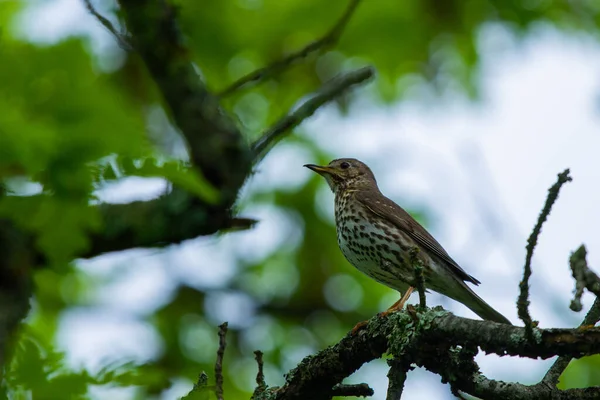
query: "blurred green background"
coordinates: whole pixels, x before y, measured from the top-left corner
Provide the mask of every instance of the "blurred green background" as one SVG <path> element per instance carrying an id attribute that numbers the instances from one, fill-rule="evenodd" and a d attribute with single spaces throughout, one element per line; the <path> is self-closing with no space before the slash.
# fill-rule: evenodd
<path id="1" fill-rule="evenodd" d="M 265 352 L 267 384 L 282 384 L 282 375 L 307 355 L 336 342 L 356 323 L 382 310 L 396 300 L 396 294 L 361 275 L 346 262 L 337 247 L 332 216 L 333 200 L 323 181 L 300 168 L 303 163 L 326 163 L 332 158 L 355 155 L 335 152 L 336 144 L 322 142 L 329 129 L 353 129 L 343 121 L 357 114 L 365 121 L 392 112 L 399 103 L 449 110 L 456 104 L 485 104 L 482 88 L 482 52 L 500 52 L 546 30 L 560 38 L 577 37 L 596 49 L 600 14 L 599 3 L 538 0 L 510 1 L 362 0 L 335 47 L 310 56 L 263 83 L 226 96 L 222 101 L 251 141 L 299 101 L 337 73 L 368 64 L 376 66 L 377 80 L 337 100 L 310 128 L 300 127 L 263 162 L 243 191 L 238 207 L 243 215 L 261 220 L 255 230 L 222 234 L 150 251 L 139 249 L 72 262 L 73 255 L 87 246 L 87 234 L 101 228 L 96 211 L 87 204 L 155 198 L 169 188 L 165 176 L 192 185 L 188 172 L 176 166 L 187 157 L 184 144 L 164 112 L 160 98 L 139 57 L 124 50 L 76 0 L 0 1 L 0 180 L 12 196 L 0 197 L 0 213 L 36 235 L 36 244 L 52 263 L 36 272 L 34 307 L 24 326 L 5 389 L 8 398 L 165 398 L 177 398 L 188 392 L 202 370 L 212 375 L 217 343 L 217 325 L 226 320 L 231 323 L 224 366 L 226 399 L 250 398 L 256 372 L 253 350 Z M 219 92 L 240 77 L 303 46 L 327 32 L 348 6 L 348 1 L 284 0 L 237 0 L 217 1 L 177 0 L 180 25 L 197 66 L 210 89 Z M 600 358 L 591 357 L 573 363 L 561 381 L 562 388 L 600 384 Z M 381 399 L 385 389 L 385 363 L 380 360 L 352 379 L 369 383 L 378 389 L 375 398 Z M 442 384 L 425 389 L 438 378 L 417 371 L 410 390 L 433 390 L 439 397 L 452 397 Z M 439 215 L 414 199 L 408 208 L 426 227 L 435 228 Z M 118 6 L 112 1 L 94 1 L 96 9 L 120 27 Z M 522 258 L 518 258 L 509 282 L 507 308 L 513 302 Z M 404 167 L 400 162 L 376 162 L 374 170 L 391 174 Z M 547 187 L 558 170 L 549 170 L 541 187 Z M 583 316 L 568 315 L 566 326 L 574 326 Z M 544 189 L 535 191 L 535 204 L 542 205 Z M 495 379 L 493 366 L 483 372 Z M 515 239 L 520 252 L 526 242 Z M 521 379 L 514 371 L 505 378 Z M 385 131 L 385 123 L 371 125 Z"/>

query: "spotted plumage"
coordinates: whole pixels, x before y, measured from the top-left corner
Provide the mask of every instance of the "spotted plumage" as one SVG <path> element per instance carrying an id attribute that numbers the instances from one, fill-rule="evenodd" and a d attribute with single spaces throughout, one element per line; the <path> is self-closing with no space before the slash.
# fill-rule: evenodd
<path id="1" fill-rule="evenodd" d="M 464 304 L 483 319 L 510 324 L 508 320 L 486 303 L 464 283 L 469 282 L 476 285 L 481 283 L 462 269 L 433 237 L 404 210 L 380 192 L 372 171 L 363 163 L 355 159 L 339 159 L 333 161 L 326 167 L 311 165 L 306 166 L 324 177 L 335 195 L 335 216 L 338 244 L 345 257 L 352 265 L 371 278 L 402 293 L 416 285 L 414 269 L 409 259 L 409 251 L 415 247 L 419 249 L 418 256 L 424 264 L 424 275 L 426 288 L 436 291 Z"/>

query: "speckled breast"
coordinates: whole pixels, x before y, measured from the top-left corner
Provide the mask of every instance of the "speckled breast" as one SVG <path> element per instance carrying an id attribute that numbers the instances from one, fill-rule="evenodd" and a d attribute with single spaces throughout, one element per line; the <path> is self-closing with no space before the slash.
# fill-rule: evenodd
<path id="1" fill-rule="evenodd" d="M 408 288 L 410 282 L 414 280 L 412 269 L 407 267 L 406 259 L 409 247 L 401 245 L 400 240 L 403 233 L 386 223 L 377 216 L 373 214 L 360 203 L 354 199 L 351 192 L 345 192 L 336 195 L 335 214 L 338 244 L 346 259 L 355 267 L 370 277 L 387 286 L 403 292 Z"/>

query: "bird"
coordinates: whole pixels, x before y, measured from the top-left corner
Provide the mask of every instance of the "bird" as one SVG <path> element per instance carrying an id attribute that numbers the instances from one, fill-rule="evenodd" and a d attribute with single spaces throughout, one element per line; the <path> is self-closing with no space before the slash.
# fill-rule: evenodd
<path id="1" fill-rule="evenodd" d="M 354 158 L 341 158 L 331 161 L 326 167 L 308 163 L 303 166 L 319 174 L 325 179 L 335 196 L 334 205 L 337 239 L 341 252 L 352 265 L 372 279 L 397 291 L 404 295 L 385 312 L 385 314 L 402 309 L 417 284 L 417 278 L 411 253 L 421 261 L 423 266 L 423 281 L 425 288 L 435 291 L 463 304 L 484 320 L 512 325 L 509 320 L 489 305 L 466 284 L 480 285 L 480 281 L 470 275 L 454 261 L 438 241 L 405 210 L 381 193 L 374 174 L 366 164 Z"/>

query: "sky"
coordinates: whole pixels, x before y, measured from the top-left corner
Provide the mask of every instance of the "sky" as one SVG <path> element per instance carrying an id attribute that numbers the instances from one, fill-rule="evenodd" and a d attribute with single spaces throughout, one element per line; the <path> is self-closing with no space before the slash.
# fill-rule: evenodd
<path id="1" fill-rule="evenodd" d="M 498 27 L 490 26 L 481 33 L 481 102 L 473 103 L 456 94 L 443 101 L 428 101 L 431 96 L 425 89 L 415 97 L 420 99 L 390 106 L 375 106 L 364 99 L 342 117 L 333 106 L 324 108 L 303 125 L 302 132 L 337 157 L 356 157 L 372 167 L 383 193 L 407 208 L 427 210 L 434 224 L 429 229 L 457 262 L 483 283 L 475 291 L 514 323 L 519 323 L 515 307 L 527 239 L 557 174 L 570 167 L 573 182 L 565 185 L 543 230 L 534 256 L 530 312 L 542 327 L 571 327 L 577 325 L 593 301 L 589 295 L 584 296 L 584 313 L 572 313 L 568 308 L 574 286 L 568 266 L 569 254 L 584 242 L 588 249 L 588 262 L 592 267 L 600 265 L 600 235 L 595 231 L 600 214 L 600 158 L 600 95 L 600 46 L 588 37 L 567 37 L 543 26 L 519 44 Z M 68 313 L 62 320 L 59 341 L 74 365 L 97 367 L 120 356 L 144 361 L 160 350 L 160 337 L 141 318 L 167 299 L 182 278 L 195 285 L 218 286 L 234 274 L 231 250 L 236 248 L 258 257 L 279 246 L 275 233 L 290 229 L 284 216 L 271 209 L 250 209 L 243 212 L 262 221 L 254 231 L 216 238 L 201 238 L 164 251 L 136 250 L 79 262 L 80 267 L 96 278 L 108 277 L 116 268 L 120 271 L 118 280 L 110 282 L 97 300 L 103 307 L 92 310 L 82 308 Z M 96 51 L 105 51 L 112 38 L 85 12 L 77 0 L 60 0 L 44 3 L 23 16 L 22 23 L 47 21 L 25 31 L 32 41 L 54 41 L 76 32 L 91 35 Z M 270 153 L 247 189 L 300 185 L 312 176 L 302 165 L 311 162 L 310 155 L 284 142 Z M 478 355 L 477 362 L 489 378 L 535 383 L 541 378 L 551 362 Z M 164 182 L 157 179 L 129 179 L 102 192 L 105 201 L 121 202 L 152 197 L 164 190 Z M 213 318 L 252 330 L 255 323 L 243 297 L 231 296 L 208 299 L 214 305 Z M 409 373 L 403 399 L 452 397 L 436 375 L 418 369 Z M 385 399 L 387 367 L 382 361 L 363 366 L 350 380 L 369 383 L 376 391 L 375 399 Z M 428 304 L 441 304 L 458 315 L 475 316 L 463 306 L 433 294 L 428 297 Z M 323 214 L 333 218 L 333 196 L 324 184 L 319 196 Z M 178 382 L 165 398 L 174 398 L 189 391 L 189 382 Z M 286 362 L 292 367 L 309 352 L 298 348 Z M 204 326 L 195 334 L 209 341 L 216 331 L 213 326 Z M 274 385 L 283 381 L 281 376 L 267 370 L 267 380 Z M 221 266 L 217 271 L 206 260 Z M 498 51 L 497 41 L 507 44 Z"/>

